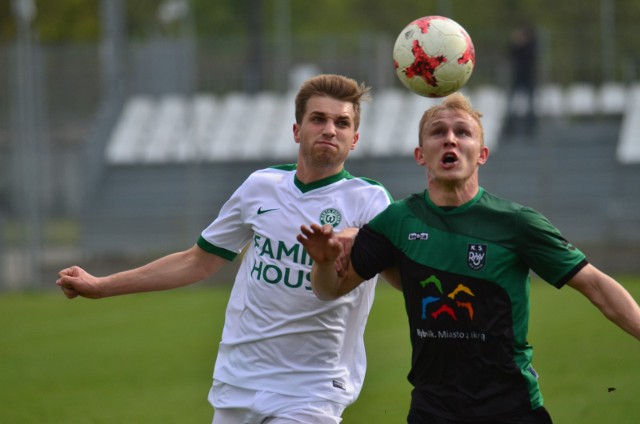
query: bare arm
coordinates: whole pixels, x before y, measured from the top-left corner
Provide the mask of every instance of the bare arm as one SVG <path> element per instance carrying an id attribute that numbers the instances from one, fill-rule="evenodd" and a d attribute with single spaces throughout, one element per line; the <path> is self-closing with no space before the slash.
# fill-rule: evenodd
<path id="1" fill-rule="evenodd" d="M 126 294 L 173 289 L 203 280 L 216 272 L 229 261 L 218 256 L 206 252 L 196 245 L 190 249 L 165 256 L 138 268 L 133 269 L 103 277 L 95 277 L 76 265 L 60 271 L 56 284 L 61 287 L 66 296 L 71 299 L 79 296 L 94 299 Z"/>
<path id="2" fill-rule="evenodd" d="M 626 289 L 615 280 L 606 274 L 589 264 L 579 271 L 567 284 L 577 290 L 589 299 L 606 317 L 617 325 L 622 329 L 640 340 L 640 308 L 637 303 Z"/>
<path id="3" fill-rule="evenodd" d="M 334 233 L 330 225 L 321 226 L 313 224 L 309 227 L 301 226 L 301 233 L 297 238 L 314 261 L 311 274 L 311 280 L 313 291 L 320 300 L 333 300 L 351 291 L 364 281 L 353 269 L 350 261 L 339 269 L 336 265 L 336 261 L 344 251 L 345 246 Z"/>

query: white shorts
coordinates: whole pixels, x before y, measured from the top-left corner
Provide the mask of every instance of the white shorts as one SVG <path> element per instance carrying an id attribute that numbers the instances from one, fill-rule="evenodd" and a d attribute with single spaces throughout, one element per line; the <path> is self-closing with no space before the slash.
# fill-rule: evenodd
<path id="1" fill-rule="evenodd" d="M 289 396 L 265 391 L 245 389 L 214 380 L 208 398 L 215 410 L 212 424 L 337 424 L 342 421 L 341 416 L 345 408 L 343 405 L 320 398 Z"/>

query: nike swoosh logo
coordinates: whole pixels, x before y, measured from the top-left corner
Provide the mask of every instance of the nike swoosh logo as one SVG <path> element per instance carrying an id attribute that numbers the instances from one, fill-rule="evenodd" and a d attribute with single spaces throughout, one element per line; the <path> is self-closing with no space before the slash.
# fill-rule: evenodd
<path id="1" fill-rule="evenodd" d="M 263 209 L 260 207 L 259 206 L 257 213 L 259 215 L 269 212 L 273 211 L 278 210 L 278 208 L 268 209 Z"/>

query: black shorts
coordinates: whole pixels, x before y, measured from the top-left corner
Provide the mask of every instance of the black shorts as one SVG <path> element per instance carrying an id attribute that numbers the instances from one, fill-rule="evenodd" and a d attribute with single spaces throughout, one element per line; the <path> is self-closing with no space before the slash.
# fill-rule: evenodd
<path id="1" fill-rule="evenodd" d="M 544 407 L 541 407 L 523 415 L 506 419 L 493 419 L 485 421 L 463 421 L 446 419 L 432 414 L 423 410 L 419 410 L 415 408 L 411 408 L 407 419 L 407 424 L 495 424 L 552 424 L 552 420 L 548 412 Z"/>

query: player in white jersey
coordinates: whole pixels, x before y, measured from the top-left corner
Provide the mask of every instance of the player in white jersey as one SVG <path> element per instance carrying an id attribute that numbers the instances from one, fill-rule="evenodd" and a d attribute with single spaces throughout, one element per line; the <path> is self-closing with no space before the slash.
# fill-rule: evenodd
<path id="1" fill-rule="evenodd" d="M 299 144 L 297 164 L 264 169 L 252 173 L 223 206 L 218 216 L 202 233 L 196 244 L 188 250 L 171 254 L 141 267 L 104 277 L 95 277 L 76 265 L 60 271 L 57 283 L 69 298 L 81 297 L 95 298 L 181 287 L 211 276 L 246 248 L 229 300 L 209 398 L 215 409 L 213 424 L 258 423 L 339 423 L 344 409 L 357 398 L 363 383 L 366 366 L 363 333 L 373 300 L 375 281 L 362 285 L 347 296 L 331 302 L 320 301 L 312 292 L 310 281 L 311 260 L 296 238 L 301 222 L 319 222 L 330 224 L 337 230 L 362 226 L 390 203 L 390 197 L 382 186 L 370 180 L 352 177 L 344 168 L 345 159 L 358 143 L 361 101 L 368 99 L 369 88 L 348 78 L 335 75 L 319 75 L 303 83 L 295 99 L 294 141 Z"/>

